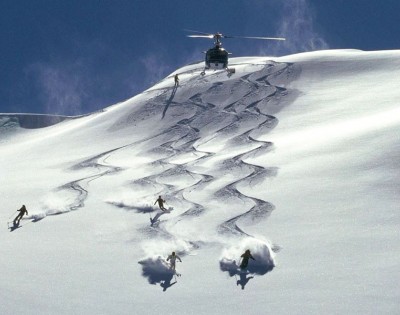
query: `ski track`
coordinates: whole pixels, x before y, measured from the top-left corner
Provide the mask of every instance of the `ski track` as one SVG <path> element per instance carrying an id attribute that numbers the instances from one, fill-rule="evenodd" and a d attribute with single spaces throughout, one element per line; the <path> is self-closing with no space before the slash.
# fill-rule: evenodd
<path id="1" fill-rule="evenodd" d="M 136 146 L 146 144 L 149 148 L 144 154 L 161 157 L 151 162 L 151 166 L 162 166 L 163 171 L 132 181 L 128 185 L 132 189 L 149 185 L 157 190 L 157 195 L 166 196 L 173 205 L 175 200 L 181 203 L 183 210 L 175 210 L 169 214 L 155 212 L 154 207 L 139 207 L 120 202 L 109 202 L 115 206 L 128 210 L 135 210 L 140 214 L 155 213 L 154 218 L 150 217 L 150 224 L 140 228 L 140 232 L 152 238 L 177 239 L 174 226 L 186 220 L 197 220 L 196 224 L 202 225 L 202 216 L 212 211 L 205 200 L 200 197 L 195 199 L 196 192 L 207 191 L 208 195 L 219 202 L 222 210 L 227 199 L 231 204 L 240 199 L 248 207 L 230 215 L 214 227 L 220 236 L 254 237 L 238 225 L 242 222 L 256 223 L 268 217 L 275 207 L 267 201 L 243 194 L 237 186 L 242 185 L 254 185 L 268 177 L 278 175 L 275 167 L 266 168 L 245 162 L 245 158 L 268 153 L 273 147 L 273 143 L 257 140 L 257 134 L 265 134 L 279 123 L 276 117 L 265 113 L 268 106 L 274 106 L 279 111 L 281 99 L 287 96 L 288 91 L 278 85 L 293 81 L 297 73 L 292 64 L 271 62 L 262 69 L 238 78 L 234 75 L 227 81 L 210 84 L 207 79 L 211 76 L 222 75 L 220 70 L 202 77 L 193 76 L 184 85 L 201 85 L 202 92 L 179 99 L 180 88 L 154 89 L 148 93 L 156 91 L 158 94 L 147 103 L 140 115 L 144 117 L 153 113 L 157 107 L 162 110 L 161 120 L 173 110 L 174 106 L 186 106 L 194 111 L 191 116 L 180 120 L 167 130 L 144 139 L 97 155 L 74 165 L 71 170 L 95 169 L 97 173 L 60 186 L 56 191 L 66 190 L 75 193 L 75 200 L 66 206 L 66 210 L 48 210 L 46 215 L 60 214 L 82 208 L 90 192 L 89 183 L 108 175 L 124 171 L 121 167 L 110 165 L 106 160 L 124 150 L 134 150 Z M 210 152 L 206 147 L 215 143 L 229 143 L 237 150 L 237 154 L 221 160 L 223 149 L 217 152 Z M 237 171 L 243 175 L 243 168 L 247 175 L 238 178 L 220 188 L 211 187 L 226 173 Z M 195 153 L 199 157 L 188 162 L 179 164 L 170 161 L 186 153 Z M 193 182 L 183 187 L 168 183 L 169 178 L 192 178 Z M 199 248 L 202 242 L 194 237 L 183 240 L 195 248 Z M 211 137 L 203 137 L 201 130 L 208 129 L 215 130 Z M 209 163 L 216 163 L 216 168 L 209 170 L 201 166 Z M 225 95 L 227 87 L 232 91 L 232 95 Z M 215 103 L 222 97 L 224 104 Z M 279 246 L 275 245 L 273 251 L 278 251 Z M 147 196 L 154 199 L 155 194 Z M 39 221 L 39 217 L 32 219 Z"/>

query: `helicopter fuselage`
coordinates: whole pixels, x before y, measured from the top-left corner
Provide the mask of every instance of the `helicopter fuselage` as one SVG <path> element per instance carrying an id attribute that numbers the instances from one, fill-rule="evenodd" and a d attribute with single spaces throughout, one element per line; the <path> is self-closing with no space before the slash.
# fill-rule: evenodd
<path id="1" fill-rule="evenodd" d="M 206 53 L 205 64 L 207 69 L 212 68 L 219 68 L 217 69 L 223 68 L 227 68 L 228 64 L 228 57 L 229 53 L 225 49 L 218 45 L 215 46 L 215 47 L 208 49 Z"/>

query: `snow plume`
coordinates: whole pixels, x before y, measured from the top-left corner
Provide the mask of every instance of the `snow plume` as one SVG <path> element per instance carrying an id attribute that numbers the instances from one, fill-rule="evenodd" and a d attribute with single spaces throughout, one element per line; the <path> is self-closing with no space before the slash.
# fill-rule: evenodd
<path id="1" fill-rule="evenodd" d="M 172 239 L 161 241 L 159 240 L 149 241 L 143 245 L 143 249 L 147 257 L 138 262 L 142 267 L 142 276 L 146 278 L 150 284 L 160 284 L 164 291 L 172 285 L 176 283 L 176 281 L 171 283 L 173 277 L 175 273 L 170 267 L 170 263 L 165 259 L 174 251 L 181 258 L 194 246 L 182 240 Z M 177 263 L 179 263 L 178 259 Z"/>
<path id="2" fill-rule="evenodd" d="M 222 256 L 220 259 L 220 269 L 225 272 L 227 272 L 231 277 L 241 273 L 239 268 L 241 256 L 248 248 L 255 260 L 250 260 L 247 269 L 250 273 L 254 274 L 263 275 L 273 269 L 275 265 L 273 252 L 270 245 L 266 242 L 253 238 L 247 238 L 229 248 L 223 250 Z"/>
<path id="3" fill-rule="evenodd" d="M 38 221 L 43 219 L 48 216 L 61 214 L 76 210 L 77 206 L 81 201 L 76 195 L 74 191 L 72 191 L 65 189 L 60 189 L 55 191 L 47 193 L 39 202 L 37 208 L 42 210 L 32 209 L 30 220 L 31 219 L 34 221 Z"/>
<path id="4" fill-rule="evenodd" d="M 63 64 L 55 64 L 37 63 L 29 67 L 28 73 L 35 80 L 46 113 L 58 114 L 75 115 L 82 113 L 82 106 L 87 95 L 87 85 L 84 81 L 84 75 L 82 75 L 82 65 L 79 61 L 75 63 Z"/>
<path id="5" fill-rule="evenodd" d="M 138 213 L 151 213 L 157 210 L 157 208 L 152 205 L 153 204 L 142 202 L 144 203 L 133 203 L 131 204 L 124 201 L 118 201 L 106 200 L 106 202 L 120 208 L 122 208 L 126 210 L 133 210 L 137 212 Z"/>
<path id="6" fill-rule="evenodd" d="M 134 195 L 131 191 L 123 189 L 120 193 L 115 193 L 111 196 L 104 200 L 104 202 L 111 204 L 119 208 L 129 211 L 133 210 L 139 213 L 151 213 L 156 211 L 159 207 L 154 205 L 155 198 L 153 195 L 150 197 L 142 194 L 142 190 L 136 189 Z"/>
<path id="7" fill-rule="evenodd" d="M 284 13 L 279 26 L 278 35 L 280 37 L 285 37 L 286 41 L 281 42 L 277 47 L 276 55 L 286 54 L 318 50 L 329 49 L 328 45 L 315 29 L 314 24 L 314 18 L 312 9 L 308 3 L 308 0 L 285 0 L 283 6 Z"/>
<path id="8" fill-rule="evenodd" d="M 160 256 L 146 259 L 138 262 L 142 265 L 142 275 L 147 278 L 149 283 L 155 285 L 158 283 L 164 287 L 165 292 L 166 288 L 172 285 L 171 281 L 173 277 L 174 273 L 171 269 L 167 261 Z"/>

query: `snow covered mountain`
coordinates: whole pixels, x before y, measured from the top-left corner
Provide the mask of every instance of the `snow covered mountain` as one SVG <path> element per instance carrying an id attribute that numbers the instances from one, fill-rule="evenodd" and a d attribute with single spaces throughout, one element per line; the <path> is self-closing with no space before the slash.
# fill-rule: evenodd
<path id="1" fill-rule="evenodd" d="M 399 199 L 400 177 L 400 108 L 399 103 L 400 51 L 365 52 L 353 50 L 330 50 L 276 58 L 264 57 L 231 58 L 229 65 L 237 70 L 230 76 L 224 70 L 209 71 L 201 77 L 202 62 L 181 68 L 142 94 L 93 114 L 80 117 L 41 116 L 25 114 L 0 114 L 0 165 L 2 206 L 0 216 L 4 226 L 0 233 L 1 272 L 0 308 L 1 314 L 140 314 L 176 313 L 192 314 L 396 314 L 400 308 L 400 214 Z M 23 203 L 30 212 L 18 228 L 6 227 Z M 183 260 L 177 263 L 178 277 L 168 270 L 165 258 L 174 250 Z M 248 248 L 254 257 L 245 273 L 238 271 L 239 256 Z M 160 194 L 170 212 L 161 212 L 154 203 Z M 174 88 L 173 75 L 179 73 L 180 85 Z"/>

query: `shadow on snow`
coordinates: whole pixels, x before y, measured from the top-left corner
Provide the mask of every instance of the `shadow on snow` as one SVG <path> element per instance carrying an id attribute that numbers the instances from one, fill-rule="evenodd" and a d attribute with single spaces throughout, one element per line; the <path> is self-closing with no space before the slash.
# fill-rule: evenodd
<path id="1" fill-rule="evenodd" d="M 149 258 L 138 262 L 142 265 L 142 273 L 143 277 L 147 278 L 148 282 L 153 285 L 157 285 L 158 284 L 162 287 L 164 292 L 173 285 L 177 283 L 176 276 L 176 272 L 170 268 L 168 263 L 161 257 L 155 258 Z"/>

